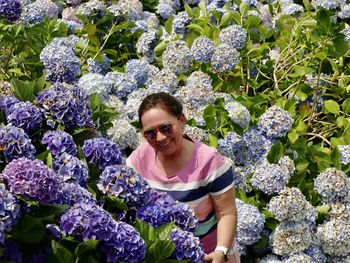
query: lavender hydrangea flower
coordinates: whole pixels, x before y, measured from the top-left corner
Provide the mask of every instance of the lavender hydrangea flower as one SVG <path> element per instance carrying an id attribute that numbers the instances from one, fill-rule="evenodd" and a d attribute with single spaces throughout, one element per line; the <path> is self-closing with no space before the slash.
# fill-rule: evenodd
<path id="1" fill-rule="evenodd" d="M 348 176 L 344 172 L 340 171 L 335 168 L 327 168 L 324 172 L 320 173 L 314 181 L 314 189 L 321 195 L 324 202 L 327 203 L 334 203 L 338 201 L 348 202 L 350 199 L 350 180 Z"/>
<path id="2" fill-rule="evenodd" d="M 15 104 L 20 102 L 16 97 L 12 96 L 1 96 L 0 99 L 0 109 L 7 113 L 8 110 Z"/>
<path id="3" fill-rule="evenodd" d="M 289 257 L 284 258 L 283 261 L 285 263 L 296 263 L 300 262 L 307 263 L 314 263 L 314 262 L 311 257 L 303 252 L 299 252 L 288 256 Z"/>
<path id="4" fill-rule="evenodd" d="M 137 131 L 135 127 L 130 124 L 127 120 L 123 119 L 114 119 L 116 120 L 112 120 L 112 123 L 113 127 L 109 128 L 106 133 L 108 138 L 112 141 L 116 143 L 121 150 L 124 150 L 128 148 L 132 149 L 136 149 L 141 143 L 142 139 L 141 133 Z"/>
<path id="5" fill-rule="evenodd" d="M 82 0 L 65 0 L 65 1 L 67 4 L 76 5 L 80 4 Z"/>
<path id="6" fill-rule="evenodd" d="M 144 206 L 148 201 L 149 190 L 150 188 L 147 182 L 140 175 L 136 173 L 130 168 L 126 166 L 122 165 L 107 166 L 101 174 L 97 182 L 97 187 L 105 194 L 117 197 L 124 201 L 128 206 L 129 208 L 136 209 L 139 207 Z"/>
<path id="7" fill-rule="evenodd" d="M 177 260 L 185 260 L 188 262 L 203 262 L 204 256 L 205 254 L 200 244 L 199 238 L 195 237 L 191 232 L 180 230 L 182 229 L 176 228 L 175 227 L 172 232 L 169 238 L 169 239 L 173 241 L 175 245 L 175 250 L 173 254 L 174 258 Z"/>
<path id="8" fill-rule="evenodd" d="M 15 126 L 21 128 L 27 133 L 28 133 L 32 132 L 36 130 L 41 126 L 43 119 L 42 113 L 41 113 L 39 109 L 30 102 L 19 102 L 10 107 L 6 112 L 6 117 L 8 122 L 13 124 Z"/>
<path id="9" fill-rule="evenodd" d="M 137 53 L 144 57 L 147 61 L 152 62 L 153 62 L 155 58 L 155 54 L 154 49 L 158 42 L 158 35 L 156 30 L 152 29 L 147 32 L 145 32 L 141 35 L 136 44 L 136 47 Z"/>
<path id="10" fill-rule="evenodd" d="M 36 0 L 33 4 L 36 6 L 44 13 L 45 17 L 50 17 L 48 18 L 54 19 L 58 17 L 59 9 L 57 5 L 53 2 L 50 0 Z"/>
<path id="11" fill-rule="evenodd" d="M 0 16 L 10 22 L 14 22 L 18 20 L 20 18 L 22 11 L 21 1 L 19 0 L 0 0 Z"/>
<path id="12" fill-rule="evenodd" d="M 233 70 L 240 60 L 240 56 L 239 52 L 235 49 L 224 43 L 216 47 L 216 49 L 211 59 L 211 65 L 214 70 L 218 72 L 225 73 L 226 73 Z"/>
<path id="13" fill-rule="evenodd" d="M 96 204 L 97 200 L 96 199 L 88 190 L 81 186 L 75 183 L 65 183 L 61 184 L 58 198 L 53 202 L 56 204 L 67 204 L 71 206 L 72 206 L 78 203 L 92 204 Z"/>
<path id="14" fill-rule="evenodd" d="M 80 77 L 77 85 L 80 89 L 84 91 L 87 95 L 91 95 L 93 93 L 97 92 L 100 96 L 102 100 L 103 100 L 107 99 L 112 88 L 112 83 L 102 75 L 97 73 L 88 73 Z"/>
<path id="15" fill-rule="evenodd" d="M 2 153 L 0 156 L 0 163 L 6 162 L 7 163 L 17 158 L 22 157 L 26 157 L 34 160 L 34 155 L 36 151 L 27 134 L 23 130 L 23 129 L 12 126 L 12 124 L 8 124 L 7 126 L 0 128 L 0 142 Z"/>
<path id="16" fill-rule="evenodd" d="M 158 13 L 162 18 L 166 19 L 170 18 L 173 14 L 175 10 L 174 9 L 171 4 L 167 3 L 162 3 L 164 2 L 160 1 L 157 6 L 156 9 L 157 7 L 156 13 Z"/>
<path id="17" fill-rule="evenodd" d="M 199 36 L 201 37 L 196 38 L 191 47 L 191 54 L 193 59 L 197 61 L 205 63 L 210 61 L 215 51 L 215 46 L 212 40 L 209 38 L 205 36 Z"/>
<path id="18" fill-rule="evenodd" d="M 184 133 L 188 135 L 189 135 L 189 137 L 199 141 L 206 142 L 204 141 L 209 141 L 209 135 L 207 131 L 201 128 L 193 126 L 187 126 L 189 125 L 185 126 Z"/>
<path id="19" fill-rule="evenodd" d="M 146 61 L 137 59 L 131 59 L 133 60 L 129 60 L 126 64 L 126 75 L 131 78 L 135 79 L 138 84 L 145 84 L 148 78 L 148 64 Z"/>
<path id="20" fill-rule="evenodd" d="M 190 50 L 185 42 L 181 40 L 177 40 L 179 41 L 174 41 L 169 44 L 164 51 L 162 55 L 162 59 L 163 65 L 164 68 L 171 71 L 177 75 L 188 71 L 190 66 L 191 60 L 191 55 Z"/>
<path id="21" fill-rule="evenodd" d="M 41 110 L 45 116 L 54 118 L 62 122 L 63 125 L 68 128 L 77 127 L 93 127 L 94 125 L 92 119 L 92 113 L 88 96 L 80 89 L 76 86 L 62 83 L 56 83 L 49 88 L 42 91 L 36 96 L 36 100 Z"/>
<path id="22" fill-rule="evenodd" d="M 118 98 L 125 99 L 129 94 L 138 89 L 138 85 L 135 79 L 130 77 L 125 74 L 117 72 L 108 72 L 105 77 L 107 81 L 109 81 L 112 85 L 112 93 L 116 95 Z"/>
<path id="23" fill-rule="evenodd" d="M 284 220 L 293 221 L 301 221 L 305 220 L 315 222 L 317 214 L 315 208 L 307 201 L 305 197 L 301 192 L 299 188 L 287 188 L 287 187 L 281 191 L 278 196 L 272 197 L 268 205 L 269 212 L 273 213 L 275 218 L 280 221 Z"/>
<path id="24" fill-rule="evenodd" d="M 78 158 L 71 155 L 66 152 L 65 152 L 58 156 L 54 160 L 52 165 L 55 172 L 62 177 L 65 182 L 70 182 L 78 184 L 84 187 L 87 185 L 87 181 L 89 177 L 89 174 L 87 165 L 82 161 Z"/>
<path id="25" fill-rule="evenodd" d="M 337 146 L 340 153 L 341 158 L 340 162 L 343 164 L 350 164 L 350 145 L 339 145 Z"/>
<path id="26" fill-rule="evenodd" d="M 346 1 L 344 0 L 327 0 L 329 1 L 321 0 L 315 0 L 313 3 L 313 5 L 316 7 L 320 7 L 329 10 L 333 10 L 339 8 L 340 8 L 346 4 Z"/>
<path id="27" fill-rule="evenodd" d="M 118 148 L 117 144 L 107 139 L 103 138 L 95 138 L 84 141 L 82 149 L 89 163 L 98 165 L 99 168 L 103 170 L 108 166 L 122 164 L 122 154 Z"/>
<path id="28" fill-rule="evenodd" d="M 229 116 L 230 117 L 232 121 L 239 125 L 240 127 L 244 128 L 248 126 L 250 122 L 251 117 L 249 112 L 248 109 L 238 102 L 236 101 L 232 102 L 225 103 L 225 108 L 228 112 Z"/>
<path id="29" fill-rule="evenodd" d="M 0 233 L 0 243 L 4 243 L 4 235 L 3 231 L 9 231 L 14 224 L 16 224 L 20 216 L 20 207 L 15 197 L 8 191 L 3 183 L 0 183 Z"/>
<path id="30" fill-rule="evenodd" d="M 256 243 L 260 238 L 260 234 L 264 227 L 265 219 L 264 215 L 260 213 L 258 209 L 252 205 L 246 204 L 239 199 L 236 198 L 237 215 L 238 219 L 237 229 L 237 233 L 236 237 L 239 244 L 244 245 L 250 245 Z"/>
<path id="31" fill-rule="evenodd" d="M 264 132 L 265 132 L 268 137 L 277 138 L 283 137 L 292 127 L 294 121 L 290 113 L 284 110 L 277 106 L 273 106 L 268 109 L 259 117 L 258 124 L 258 128 Z"/>
<path id="32" fill-rule="evenodd" d="M 344 203 L 338 202 L 330 205 L 331 210 L 328 213 L 326 217 L 327 220 L 338 219 L 336 220 L 350 221 L 350 203 Z"/>
<path id="33" fill-rule="evenodd" d="M 334 256 L 345 256 L 349 254 L 350 248 L 350 222 L 336 219 L 331 220 L 317 226 L 317 236 L 320 242 L 321 247 L 323 251 L 327 254 Z"/>
<path id="34" fill-rule="evenodd" d="M 304 253 L 311 257 L 312 261 L 312 262 L 319 263 L 326 263 L 327 259 L 327 258 L 322 250 L 319 246 L 315 244 L 311 244 L 309 247 L 304 250 Z"/>
<path id="35" fill-rule="evenodd" d="M 271 164 L 265 161 L 258 165 L 251 180 L 252 185 L 266 194 L 270 195 L 274 193 L 278 193 L 283 190 L 289 179 L 289 174 L 280 166 L 276 164 Z"/>
<path id="36" fill-rule="evenodd" d="M 310 245 L 312 238 L 312 231 L 310 227 L 307 223 L 303 221 L 299 222 L 287 221 L 282 221 L 275 229 L 272 235 L 272 250 L 274 254 L 281 255 L 288 255 L 302 251 Z"/>
<path id="37" fill-rule="evenodd" d="M 232 48 L 237 49 L 241 49 L 244 47 L 247 40 L 247 33 L 245 29 L 238 25 L 232 25 L 228 27 L 221 30 L 219 36 L 221 43 L 222 43 L 226 44 Z"/>
<path id="38" fill-rule="evenodd" d="M 23 157 L 18 159 L 14 160 L 6 166 L 3 172 L 3 178 L 8 186 L 12 194 L 18 194 L 28 198 L 31 198 L 40 202 L 41 203 L 49 203 L 58 199 L 59 193 L 60 184 L 62 183 L 62 179 L 51 171 L 41 160 L 31 160 Z"/>
<path id="39" fill-rule="evenodd" d="M 173 30 L 173 33 L 179 34 L 180 36 L 185 37 L 186 34 L 188 30 L 187 27 L 190 24 L 191 20 L 186 11 L 182 11 L 175 15 L 172 26 Z"/>
<path id="40" fill-rule="evenodd" d="M 127 262 L 134 263 L 141 262 L 144 260 L 146 253 L 146 248 L 145 241 L 141 237 L 139 233 L 131 226 L 123 222 L 119 222 L 110 240 L 103 243 L 101 249 L 105 254 L 108 262 Z"/>
<path id="41" fill-rule="evenodd" d="M 102 60 L 101 61 L 96 59 L 94 61 L 92 58 L 88 58 L 87 62 L 88 64 L 87 70 L 91 73 L 98 73 L 96 74 L 106 75 L 111 66 L 111 61 L 103 52 L 102 56 Z"/>
<path id="42" fill-rule="evenodd" d="M 66 153 L 75 156 L 77 155 L 77 147 L 71 135 L 63 131 L 57 130 L 53 131 L 47 131 L 43 136 L 41 143 L 46 145 L 47 143 L 47 148 L 51 153 L 54 156 L 58 156 L 64 153 Z"/>

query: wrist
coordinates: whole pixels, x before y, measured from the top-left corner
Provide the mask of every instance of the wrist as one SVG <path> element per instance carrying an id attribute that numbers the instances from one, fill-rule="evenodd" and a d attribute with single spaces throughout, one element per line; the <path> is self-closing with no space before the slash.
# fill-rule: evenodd
<path id="1" fill-rule="evenodd" d="M 224 260 L 227 261 L 228 261 L 228 256 L 229 248 L 228 248 L 221 246 L 217 246 L 215 249 L 215 251 L 218 251 L 222 252 L 224 256 Z"/>

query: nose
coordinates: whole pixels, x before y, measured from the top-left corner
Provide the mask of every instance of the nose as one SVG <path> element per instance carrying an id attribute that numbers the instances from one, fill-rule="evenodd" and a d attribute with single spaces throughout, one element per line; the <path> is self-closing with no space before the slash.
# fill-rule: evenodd
<path id="1" fill-rule="evenodd" d="M 162 141 L 166 139 L 166 135 L 165 135 L 159 131 L 157 131 L 156 136 L 156 140 L 158 141 Z"/>

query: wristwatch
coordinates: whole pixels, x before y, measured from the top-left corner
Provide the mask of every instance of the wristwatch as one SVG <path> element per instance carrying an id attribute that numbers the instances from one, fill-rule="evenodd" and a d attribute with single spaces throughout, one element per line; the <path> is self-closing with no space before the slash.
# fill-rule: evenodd
<path id="1" fill-rule="evenodd" d="M 230 249 L 222 246 L 217 246 L 215 249 L 215 251 L 220 251 L 224 253 L 224 260 L 227 261 L 228 261 L 228 260 L 230 256 Z"/>

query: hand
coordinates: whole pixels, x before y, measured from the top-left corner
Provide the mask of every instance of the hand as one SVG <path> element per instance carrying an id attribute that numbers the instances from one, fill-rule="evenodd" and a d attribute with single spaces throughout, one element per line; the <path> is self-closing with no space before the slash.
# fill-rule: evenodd
<path id="1" fill-rule="evenodd" d="M 218 263 L 223 263 L 225 262 L 224 257 L 224 253 L 221 251 L 215 251 L 211 253 L 207 255 L 206 254 L 204 258 L 205 262 Z"/>

